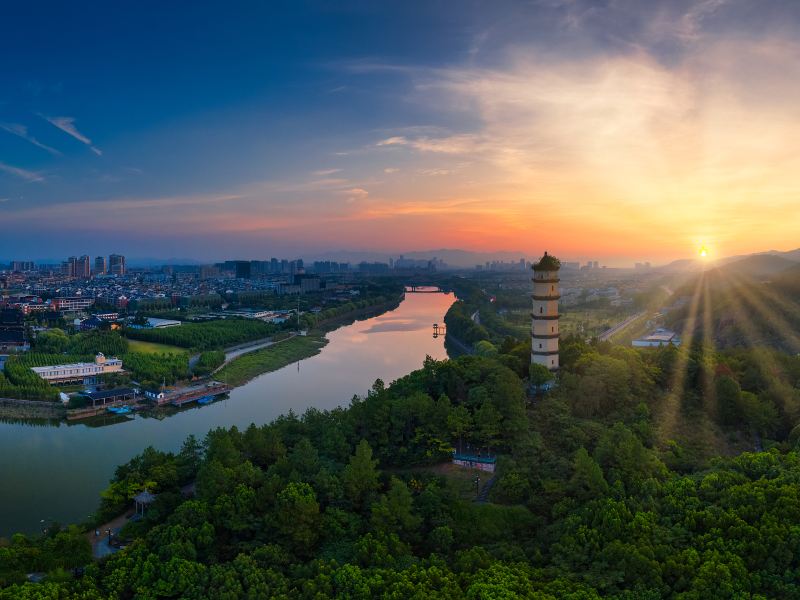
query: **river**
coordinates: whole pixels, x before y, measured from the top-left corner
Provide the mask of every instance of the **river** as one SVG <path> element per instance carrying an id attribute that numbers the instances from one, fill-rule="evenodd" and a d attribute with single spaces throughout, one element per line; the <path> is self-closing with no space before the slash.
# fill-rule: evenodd
<path id="1" fill-rule="evenodd" d="M 176 451 L 190 433 L 202 438 L 210 428 L 237 426 L 241 428 L 270 421 L 291 410 L 300 415 L 309 407 L 329 409 L 348 404 L 354 394 L 364 395 L 378 377 L 389 382 L 421 366 L 426 354 L 438 359 L 447 358 L 443 337 L 433 338 L 432 323 L 442 323 L 445 313 L 454 300 L 451 293 L 408 294 L 397 308 L 387 313 L 342 327 L 328 334 L 329 342 L 318 355 L 256 378 L 231 392 L 228 399 L 182 411 L 161 420 L 139 416 L 123 422 L 101 427 L 75 424 L 0 423 L 0 537 L 16 532 L 32 533 L 38 530 L 43 519 L 64 523 L 83 521 L 98 505 L 100 491 L 106 487 L 117 465 L 125 462 L 150 445 L 162 450 Z"/>

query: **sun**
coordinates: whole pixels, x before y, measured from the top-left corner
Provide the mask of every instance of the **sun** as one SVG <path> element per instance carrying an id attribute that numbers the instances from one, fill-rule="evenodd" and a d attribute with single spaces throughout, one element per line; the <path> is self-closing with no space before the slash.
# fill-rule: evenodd
<path id="1" fill-rule="evenodd" d="M 707 248 L 705 245 L 701 245 L 701 246 L 698 250 L 699 256 L 704 259 L 708 257 L 708 253 L 709 253 Z"/>

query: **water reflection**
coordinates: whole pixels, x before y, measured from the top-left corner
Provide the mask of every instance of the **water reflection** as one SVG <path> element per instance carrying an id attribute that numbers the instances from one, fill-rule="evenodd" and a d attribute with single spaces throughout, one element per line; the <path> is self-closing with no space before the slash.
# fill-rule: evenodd
<path id="1" fill-rule="evenodd" d="M 300 414 L 310 407 L 329 409 L 348 403 L 354 394 L 364 394 L 378 377 L 389 382 L 421 366 L 426 354 L 440 359 L 446 357 L 443 338 L 432 338 L 431 323 L 440 322 L 453 300 L 452 294 L 408 294 L 398 308 L 384 315 L 357 322 L 328 334 L 329 343 L 320 354 L 272 373 L 266 374 L 231 392 L 230 397 L 206 406 L 187 408 L 169 416 L 125 418 L 101 417 L 92 423 L 70 424 L 0 422 L 0 536 L 17 531 L 34 532 L 43 518 L 64 522 L 81 521 L 96 507 L 99 493 L 106 485 L 116 465 L 126 461 L 149 445 L 166 450 L 177 450 L 187 435 L 194 434 L 201 437 L 212 427 L 247 426 L 252 422 L 263 423 L 291 410 Z"/>

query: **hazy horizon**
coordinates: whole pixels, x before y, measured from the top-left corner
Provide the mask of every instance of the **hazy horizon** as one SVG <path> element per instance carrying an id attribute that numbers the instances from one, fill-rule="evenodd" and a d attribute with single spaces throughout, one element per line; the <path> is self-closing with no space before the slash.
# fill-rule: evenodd
<path id="1" fill-rule="evenodd" d="M 225 256 L 209 254 L 203 256 L 162 256 L 126 255 L 127 264 L 133 267 L 183 264 L 190 265 L 198 265 L 222 262 L 226 260 L 268 260 L 273 257 L 278 259 L 329 260 L 356 263 L 362 261 L 386 261 L 402 256 L 413 259 L 441 259 L 451 267 L 466 268 L 489 261 L 517 262 L 521 257 L 527 260 L 536 260 L 544 251 L 529 253 L 518 251 L 501 250 L 478 252 L 455 248 L 441 248 L 425 250 L 411 250 L 403 252 L 390 252 L 375 250 L 354 251 L 346 250 L 332 250 L 315 253 L 305 251 L 283 254 L 279 252 L 255 255 L 235 254 Z M 690 261 L 699 260 L 696 255 L 692 255 L 654 262 L 645 257 L 618 257 L 610 261 L 602 260 L 595 256 L 568 256 L 551 250 L 550 253 L 556 255 L 563 261 L 586 263 L 597 259 L 602 265 L 614 268 L 632 268 L 638 262 L 651 262 L 651 267 L 660 267 L 679 261 Z M 79 249 L 61 256 L 0 256 L 0 263 L 15 260 L 32 260 L 41 264 L 59 263 L 68 256 L 77 256 L 88 254 L 92 259 L 98 255 L 107 256 L 112 253 L 121 253 L 117 248 L 110 251 L 87 252 Z M 768 254 L 784 254 L 800 250 L 800 248 L 771 249 L 741 255 L 721 256 L 713 256 L 708 259 L 709 264 L 753 255 Z M 790 258 L 790 260 L 800 260 L 800 258 Z"/>

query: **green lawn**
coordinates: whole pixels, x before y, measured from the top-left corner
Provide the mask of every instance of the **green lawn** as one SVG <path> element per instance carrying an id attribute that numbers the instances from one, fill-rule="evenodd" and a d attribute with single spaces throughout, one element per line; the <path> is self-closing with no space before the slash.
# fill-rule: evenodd
<path id="1" fill-rule="evenodd" d="M 186 352 L 186 349 L 174 346 L 138 340 L 129 339 L 129 351 L 133 352 L 150 353 L 182 353 Z"/>
<path id="2" fill-rule="evenodd" d="M 298 360 L 318 354 L 328 342 L 322 335 L 310 335 L 294 337 L 265 348 L 241 355 L 215 374 L 214 378 L 234 386 L 238 386 L 261 374 L 279 369 Z"/>

